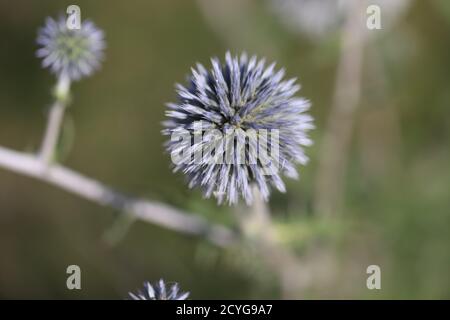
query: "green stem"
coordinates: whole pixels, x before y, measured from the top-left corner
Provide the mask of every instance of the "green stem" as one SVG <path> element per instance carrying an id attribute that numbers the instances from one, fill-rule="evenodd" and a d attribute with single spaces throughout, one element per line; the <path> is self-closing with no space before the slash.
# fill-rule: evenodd
<path id="1" fill-rule="evenodd" d="M 54 92 L 55 100 L 51 108 L 48 118 L 47 125 L 41 148 L 39 157 L 42 163 L 48 166 L 52 161 L 54 157 L 55 151 L 59 138 L 65 110 L 69 102 L 70 88 L 71 80 L 66 76 L 62 74 L 59 78 Z"/>

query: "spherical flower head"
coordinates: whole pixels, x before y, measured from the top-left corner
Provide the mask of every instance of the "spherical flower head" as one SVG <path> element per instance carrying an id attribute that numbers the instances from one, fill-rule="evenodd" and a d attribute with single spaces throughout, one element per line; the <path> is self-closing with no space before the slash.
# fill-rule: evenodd
<path id="1" fill-rule="evenodd" d="M 69 29 L 66 24 L 66 20 L 63 15 L 56 20 L 49 17 L 46 20 L 45 26 L 39 29 L 37 42 L 40 47 L 35 54 L 42 59 L 42 67 L 48 68 L 59 77 L 63 76 L 67 77 L 71 80 L 77 80 L 90 75 L 99 68 L 103 57 L 103 53 L 105 46 L 103 31 L 97 28 L 93 22 L 87 20 L 81 23 L 80 29 Z"/>
<path id="2" fill-rule="evenodd" d="M 189 292 L 181 292 L 178 283 L 173 284 L 168 288 L 165 282 L 161 279 L 159 282 L 153 285 L 145 281 L 143 290 L 141 290 L 136 294 L 130 292 L 129 295 L 132 300 L 185 300 L 189 297 Z"/>
<path id="3" fill-rule="evenodd" d="M 168 103 L 167 119 L 163 124 L 165 128 L 162 133 L 171 137 L 165 144 L 174 164 L 174 171 L 181 171 L 188 177 L 189 187 L 201 187 L 206 198 L 213 196 L 221 203 L 236 204 L 241 196 L 250 205 L 253 200 L 253 185 L 265 201 L 269 199 L 271 186 L 284 193 L 285 186 L 282 180 L 283 175 L 293 178 L 299 177 L 294 164 L 306 164 L 308 160 L 302 147 L 313 144 L 307 135 L 307 131 L 313 128 L 312 117 L 305 113 L 310 107 L 309 101 L 294 96 L 300 88 L 295 79 L 283 80 L 284 70 L 275 71 L 275 64 L 266 67 L 265 60 L 259 60 L 254 56 L 249 59 L 245 53 L 238 58 L 227 52 L 224 65 L 216 58 L 212 59 L 212 69 L 208 70 L 199 63 L 189 76 L 187 86 L 177 85 L 178 103 Z"/>

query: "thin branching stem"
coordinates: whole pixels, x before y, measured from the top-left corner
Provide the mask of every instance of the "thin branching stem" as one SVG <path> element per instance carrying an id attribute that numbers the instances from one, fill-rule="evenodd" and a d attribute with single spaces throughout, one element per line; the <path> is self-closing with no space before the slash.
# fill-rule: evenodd
<path id="1" fill-rule="evenodd" d="M 103 206 L 108 206 L 121 212 L 126 212 L 141 220 L 178 232 L 191 235 L 201 236 L 218 246 L 225 247 L 233 243 L 236 239 L 236 234 L 222 225 L 212 225 L 198 215 L 187 213 L 163 203 L 130 197 L 123 194 L 95 180 L 63 166 L 55 164 L 45 164 L 35 155 L 23 153 L 0 147 L 0 167 L 8 170 L 46 182 L 68 192 Z"/>

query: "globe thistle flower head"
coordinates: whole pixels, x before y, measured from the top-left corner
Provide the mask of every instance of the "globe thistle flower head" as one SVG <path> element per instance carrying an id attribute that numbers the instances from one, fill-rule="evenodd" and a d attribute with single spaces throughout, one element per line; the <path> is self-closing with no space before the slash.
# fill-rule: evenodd
<path id="1" fill-rule="evenodd" d="M 80 29 L 69 29 L 66 24 L 66 20 L 62 14 L 58 19 L 47 18 L 44 27 L 40 28 L 38 32 L 37 43 L 40 46 L 36 53 L 37 57 L 42 58 L 42 66 L 49 69 L 59 77 L 63 76 L 67 77 L 71 80 L 77 80 L 90 75 L 99 68 L 103 57 L 103 51 L 105 47 L 104 36 L 103 31 L 97 28 L 93 22 L 86 20 L 81 23 Z"/>
<path id="2" fill-rule="evenodd" d="M 175 283 L 168 287 L 165 282 L 161 279 L 157 283 L 153 285 L 149 282 L 145 282 L 143 290 L 141 290 L 136 294 L 130 292 L 129 295 L 132 300 L 185 300 L 189 297 L 189 292 L 180 292 L 179 284 Z"/>
<path id="3" fill-rule="evenodd" d="M 284 193 L 285 187 L 282 179 L 283 175 L 293 178 L 299 177 L 294 164 L 306 164 L 308 160 L 302 148 L 313 143 L 307 136 L 307 131 L 313 128 L 312 117 L 304 113 L 311 107 L 309 101 L 294 96 L 300 88 L 295 79 L 283 80 L 284 70 L 275 71 L 275 64 L 266 66 L 264 59 L 258 60 L 256 56 L 250 58 L 244 53 L 239 58 L 227 53 L 223 64 L 216 58 L 212 59 L 212 67 L 209 71 L 199 63 L 189 76 L 187 86 L 177 85 L 178 102 L 168 104 L 167 120 L 162 123 L 165 127 L 162 133 L 171 137 L 165 144 L 174 164 L 174 171 L 181 171 L 188 177 L 189 187 L 201 187 L 206 198 L 213 196 L 221 203 L 236 204 L 241 196 L 247 204 L 251 204 L 253 200 L 252 186 L 255 186 L 264 200 L 268 200 L 271 187 Z M 175 137 L 180 134 L 187 134 L 194 139 L 180 139 Z M 200 149 L 201 156 L 197 157 Z M 178 153 L 184 156 L 177 157 Z"/>

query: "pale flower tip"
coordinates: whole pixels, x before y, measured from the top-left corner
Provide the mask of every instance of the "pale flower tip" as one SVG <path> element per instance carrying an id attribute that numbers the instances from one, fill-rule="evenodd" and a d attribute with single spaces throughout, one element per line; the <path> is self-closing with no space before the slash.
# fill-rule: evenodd
<path id="1" fill-rule="evenodd" d="M 162 278 L 157 283 L 153 284 L 149 282 L 145 282 L 143 290 L 139 290 L 137 294 L 131 293 L 131 291 L 128 295 L 131 300 L 185 300 L 189 297 L 189 292 L 180 292 L 179 284 L 175 283 L 171 285 L 166 284 Z"/>
<path id="2" fill-rule="evenodd" d="M 94 23 L 88 20 L 82 21 L 80 29 L 69 29 L 66 24 L 66 20 L 62 14 L 57 20 L 47 17 L 45 24 L 38 32 L 37 43 L 40 47 L 36 52 L 36 56 L 42 59 L 42 63 L 43 67 L 48 69 L 59 77 L 66 76 L 72 81 L 80 80 L 81 78 L 90 76 L 99 69 L 104 56 L 104 52 L 105 44 L 103 31 L 97 28 Z"/>

